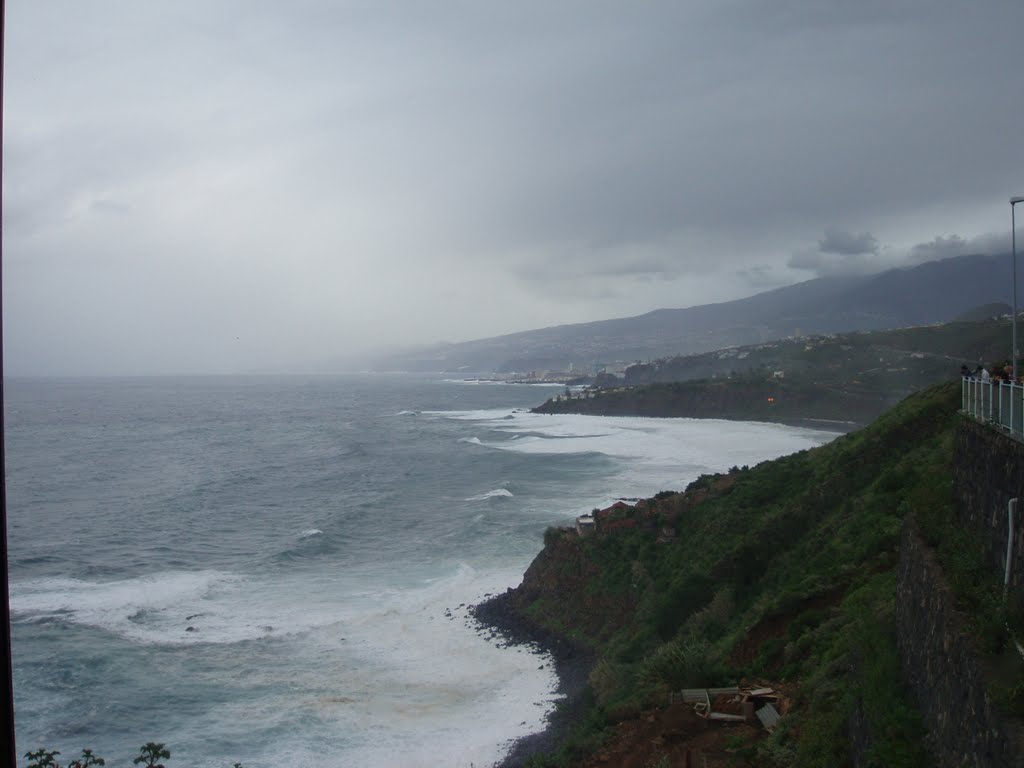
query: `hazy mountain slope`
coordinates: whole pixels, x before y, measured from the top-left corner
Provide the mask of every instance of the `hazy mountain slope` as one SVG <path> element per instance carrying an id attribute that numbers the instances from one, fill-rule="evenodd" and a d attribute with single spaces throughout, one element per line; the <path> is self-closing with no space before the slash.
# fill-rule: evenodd
<path id="1" fill-rule="evenodd" d="M 639 316 L 546 328 L 432 348 L 377 360 L 375 367 L 380 370 L 442 370 L 505 371 L 549 368 L 588 367 L 598 361 L 646 359 L 704 351 L 783 338 L 791 335 L 891 328 L 948 321 L 981 304 L 1010 300 L 1009 255 L 993 256 L 964 256 L 874 275 L 820 278 L 734 301 L 680 309 L 660 309 Z"/>

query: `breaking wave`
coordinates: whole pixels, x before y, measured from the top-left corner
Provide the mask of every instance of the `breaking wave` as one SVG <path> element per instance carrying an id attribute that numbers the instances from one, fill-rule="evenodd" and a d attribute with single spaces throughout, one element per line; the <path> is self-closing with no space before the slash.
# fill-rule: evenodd
<path id="1" fill-rule="evenodd" d="M 485 493 L 480 494 L 467 498 L 466 501 L 481 501 L 496 498 L 510 498 L 514 496 L 512 492 L 504 488 L 498 488 Z"/>

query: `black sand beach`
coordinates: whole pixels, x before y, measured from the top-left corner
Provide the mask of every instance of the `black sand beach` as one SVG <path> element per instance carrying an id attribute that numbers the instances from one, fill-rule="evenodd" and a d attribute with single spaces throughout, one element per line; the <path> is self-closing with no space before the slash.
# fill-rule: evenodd
<path id="1" fill-rule="evenodd" d="M 584 694 L 594 658 L 590 651 L 577 644 L 540 627 L 518 614 L 512 607 L 512 589 L 472 607 L 471 613 L 484 632 L 491 632 L 490 637 L 506 645 L 530 645 L 537 655 L 549 654 L 554 661 L 559 683 L 557 692 L 564 697 L 549 717 L 546 728 L 542 731 L 510 742 L 508 754 L 493 768 L 522 768 L 531 757 L 557 750 L 582 715 L 585 708 Z"/>

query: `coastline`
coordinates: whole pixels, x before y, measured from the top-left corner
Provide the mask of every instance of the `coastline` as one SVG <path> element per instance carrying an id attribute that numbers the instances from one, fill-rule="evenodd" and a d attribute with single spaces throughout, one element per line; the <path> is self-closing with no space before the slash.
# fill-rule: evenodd
<path id="1" fill-rule="evenodd" d="M 845 434 L 864 428 L 868 424 L 844 420 L 804 417 L 793 417 L 780 419 L 769 423 L 773 423 L 802 428 L 809 428 Z"/>
<path id="2" fill-rule="evenodd" d="M 559 748 L 574 726 L 580 721 L 585 709 L 584 695 L 595 659 L 594 654 L 582 645 L 541 627 L 518 613 L 512 605 L 513 589 L 509 588 L 506 592 L 490 598 L 472 607 L 470 613 L 476 623 L 482 628 L 493 631 L 505 644 L 530 646 L 536 655 L 547 654 L 552 658 L 558 680 L 557 693 L 563 697 L 548 717 L 544 729 L 509 742 L 505 756 L 494 764 L 493 768 L 523 768 L 531 757 L 552 752 Z"/>
<path id="3" fill-rule="evenodd" d="M 589 706 L 588 693 L 589 677 L 597 660 L 597 654 L 586 646 L 538 624 L 519 610 L 526 587 L 523 581 L 517 586 L 487 598 L 469 608 L 468 616 L 488 639 L 497 642 L 499 647 L 522 646 L 537 656 L 549 655 L 558 681 L 555 692 L 561 697 L 545 720 L 542 730 L 504 742 L 505 755 L 493 764 L 491 768 L 525 768 L 532 758 L 558 752 L 584 718 Z M 771 421 L 715 417 L 705 418 L 748 423 L 760 423 L 823 431 L 841 435 L 860 429 L 863 425 L 852 421 L 794 416 Z M 690 419 L 694 417 L 669 417 L 665 419 Z M 580 414 L 590 416 L 603 416 L 607 414 Z M 544 545 L 537 558 L 546 550 Z"/>

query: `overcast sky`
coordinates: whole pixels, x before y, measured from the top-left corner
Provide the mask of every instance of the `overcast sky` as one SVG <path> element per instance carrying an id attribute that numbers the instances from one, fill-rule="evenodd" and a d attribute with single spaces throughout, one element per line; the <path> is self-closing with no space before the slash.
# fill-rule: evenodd
<path id="1" fill-rule="evenodd" d="M 7 4 L 4 123 L 4 327 L 7 373 L 167 373 L 299 369 L 374 347 L 463 340 L 533 328 L 727 300 L 837 271 L 873 270 L 966 252 L 1009 250 L 1009 196 L 1024 193 L 1024 2 L 1013 0 L 684 0 L 665 2 L 294 0 L 13 0 Z"/>

